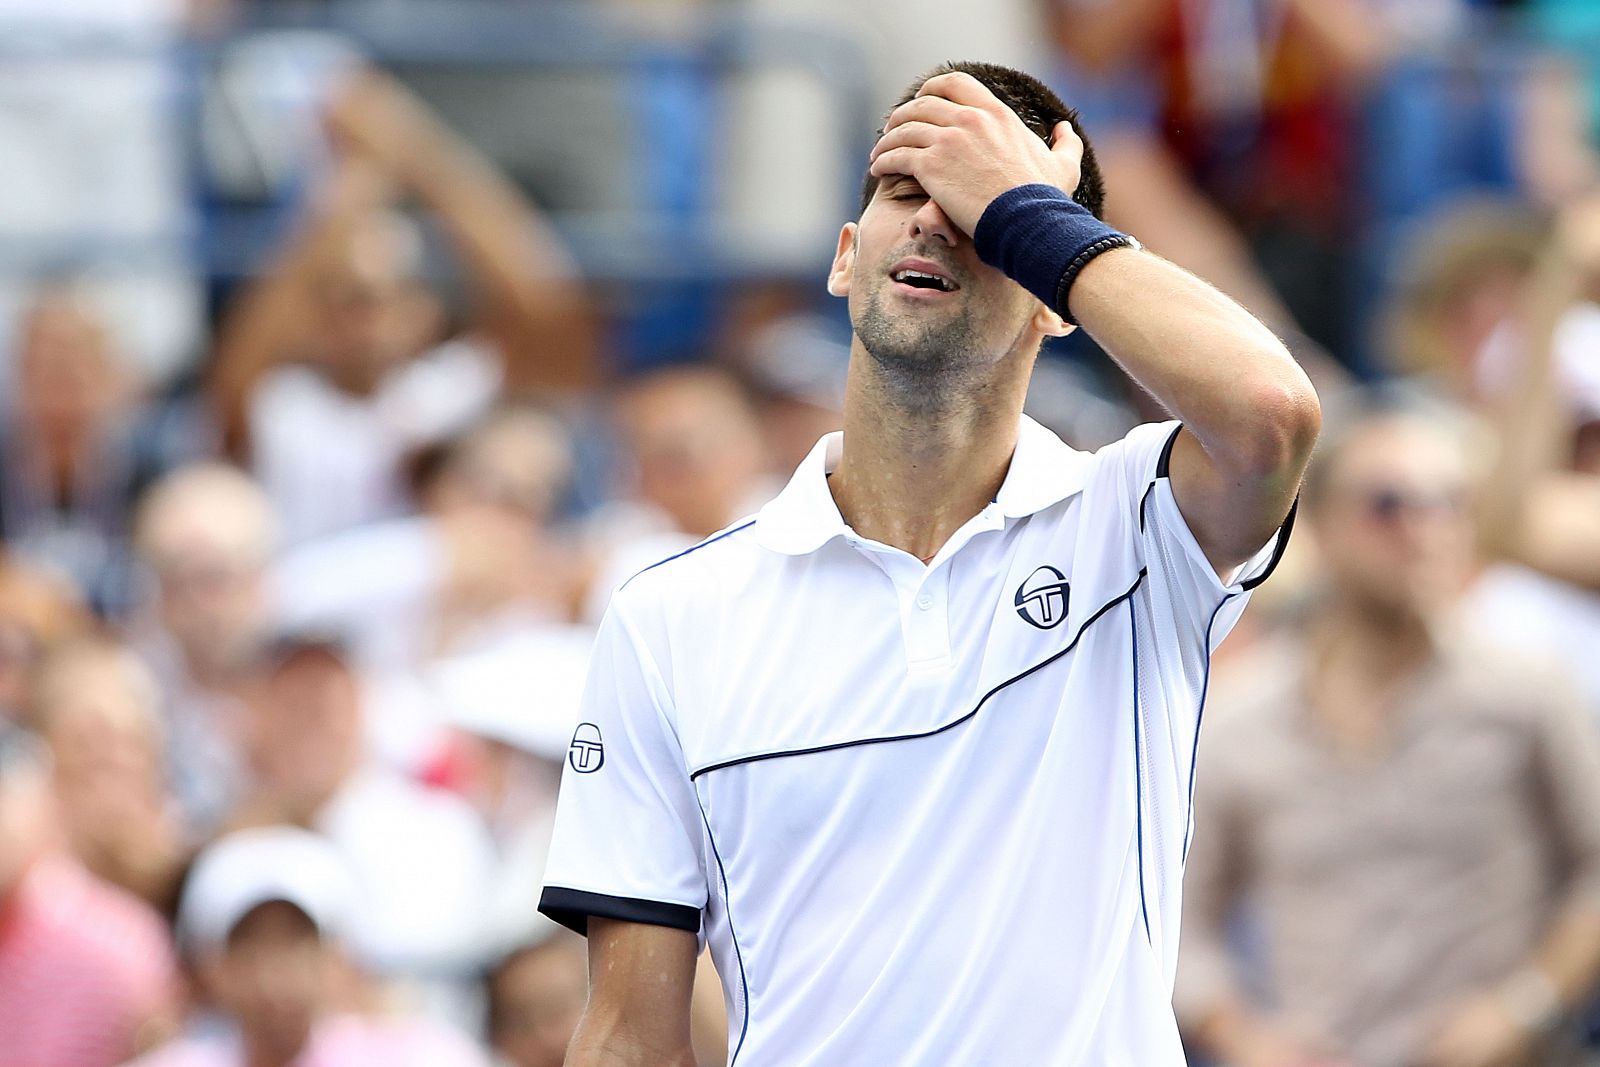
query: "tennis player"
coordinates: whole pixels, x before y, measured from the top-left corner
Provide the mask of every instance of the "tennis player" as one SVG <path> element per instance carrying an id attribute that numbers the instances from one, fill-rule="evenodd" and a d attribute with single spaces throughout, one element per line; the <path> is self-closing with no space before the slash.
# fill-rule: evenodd
<path id="1" fill-rule="evenodd" d="M 1099 221 L 1101 178 L 1073 114 L 1034 78 L 1002 68 L 965 63 L 933 72 L 890 115 L 872 156 L 860 218 L 843 226 L 827 288 L 848 301 L 854 329 L 843 434 L 823 438 L 780 495 L 753 517 L 637 575 L 615 596 L 603 624 L 565 777 L 541 910 L 589 936 L 591 999 L 566 1061 L 575 1067 L 694 1067 L 687 1020 L 697 952 L 708 941 L 726 992 L 734 1067 L 1175 1067 L 1184 1061 L 1171 1009 L 1181 877 L 1191 826 L 1192 769 L 1210 655 L 1282 550 L 1300 477 L 1321 422 L 1315 393 L 1276 337 L 1231 300 Z M 1040 341 L 1080 325 L 1175 416 L 1091 454 L 1075 451 L 1021 413 Z"/>

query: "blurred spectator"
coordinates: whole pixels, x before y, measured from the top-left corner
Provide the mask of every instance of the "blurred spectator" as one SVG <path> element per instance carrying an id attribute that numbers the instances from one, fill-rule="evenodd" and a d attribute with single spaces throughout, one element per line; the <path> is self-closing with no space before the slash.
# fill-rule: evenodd
<path id="1" fill-rule="evenodd" d="M 585 605 L 584 618 L 594 622 L 601 616 L 613 590 L 638 571 L 713 534 L 755 510 L 776 491 L 761 430 L 749 398 L 729 373 L 709 366 L 679 366 L 646 374 L 626 384 L 614 403 L 614 423 L 623 443 L 629 491 L 626 500 L 604 509 L 593 519 L 600 562 Z"/>
<path id="2" fill-rule="evenodd" d="M 91 876 L 66 850 L 50 783 L 51 767 L 42 746 L 17 728 L 0 726 L 0 1062 L 9 1067 L 111 1067 L 166 1036 L 176 1021 L 177 974 L 169 940 L 158 916 L 134 897 Z"/>
<path id="3" fill-rule="evenodd" d="M 493 852 L 484 827 L 470 807 L 457 796 L 422 786 L 367 758 L 360 683 L 340 646 L 309 636 L 289 636 L 275 647 L 258 703 L 253 707 L 248 749 L 254 792 L 240 807 L 236 825 L 294 824 L 318 831 L 331 840 L 350 865 L 357 881 L 360 920 L 351 936 L 360 961 L 382 977 L 415 978 L 446 995 L 486 958 L 484 903 L 490 899 Z"/>
<path id="4" fill-rule="evenodd" d="M 495 965 L 486 978 L 488 1039 L 501 1067 L 560 1067 L 587 1000 L 587 957 L 584 938 L 564 929 L 554 929 L 544 940 L 512 951 Z"/>
<path id="5" fill-rule="evenodd" d="M 315 834 L 286 827 L 267 827 L 226 836 L 202 852 L 186 885 L 179 915 L 179 932 L 217 1017 L 204 1020 L 187 1036 L 136 1061 L 138 1067 L 479 1067 L 484 1060 L 464 1038 L 418 1018 L 362 1016 L 351 1009 L 357 982 L 344 948 L 362 905 L 360 894 L 339 852 Z"/>
<path id="6" fill-rule="evenodd" d="M 503 951 L 553 929 L 553 924 L 526 905 L 542 886 L 560 777 L 572 733 L 578 722 L 578 703 L 588 666 L 592 633 L 583 627 L 559 627 L 526 633 L 520 640 L 443 661 L 432 671 L 432 680 L 456 733 L 454 775 L 458 790 L 475 806 L 494 840 L 498 860 L 491 898 L 483 902 L 494 951 Z"/>
<path id="7" fill-rule="evenodd" d="M 1492 477 L 1481 500 L 1482 540 L 1491 560 L 1462 606 L 1462 618 L 1503 646 L 1561 659 L 1584 684 L 1590 710 L 1600 718 L 1600 605 L 1600 441 L 1600 271 L 1600 198 L 1568 205 L 1553 228 L 1536 225 L 1522 211 L 1472 208 L 1446 216 L 1423 246 L 1408 292 L 1401 298 L 1404 352 L 1414 369 L 1433 369 L 1436 381 L 1496 422 L 1499 434 Z"/>
<path id="8" fill-rule="evenodd" d="M 161 699 L 153 678 L 139 659 L 123 645 L 106 641 L 88 641 L 64 646 L 44 658 L 35 687 L 32 723 L 53 755 L 55 795 L 67 844 L 93 874 L 138 895 L 168 915 L 176 904 L 177 883 L 187 858 L 180 819 L 166 788 L 159 716 Z"/>
<path id="9" fill-rule="evenodd" d="M 1566 209 L 1530 281 L 1524 350 L 1512 358 L 1520 364 L 1501 409 L 1501 442 L 1484 536 L 1489 548 L 1536 571 L 1600 594 L 1600 361 L 1596 344 L 1600 339 L 1600 192 Z"/>
<path id="10" fill-rule="evenodd" d="M 237 469 L 214 462 L 179 469 L 153 486 L 140 505 L 136 525 L 137 554 L 153 582 L 131 628 L 133 643 L 154 672 L 162 695 L 167 758 L 173 789 L 195 836 L 208 835 L 237 800 L 243 785 L 244 701 L 269 625 L 265 585 L 266 567 L 277 545 L 277 527 L 270 503 L 258 485 Z"/>
<path id="11" fill-rule="evenodd" d="M 1482 367 L 1485 347 L 1508 320 L 1518 316 L 1526 283 L 1537 259 L 1546 227 L 1534 212 L 1516 203 L 1468 198 L 1441 211 L 1415 232 L 1399 269 L 1386 318 L 1389 373 L 1414 376 L 1461 403 L 1481 408 L 1486 398 Z"/>
<path id="12" fill-rule="evenodd" d="M 418 480 L 421 515 L 369 524 L 292 549 L 273 570 L 274 609 L 282 626 L 338 631 L 350 639 L 364 666 L 384 670 L 416 670 L 435 656 L 466 648 L 506 630 L 567 619 L 577 593 L 573 552 L 553 533 L 554 515 L 572 477 L 572 445 L 560 421 L 534 408 L 504 407 L 494 411 L 426 456 Z"/>
<path id="13" fill-rule="evenodd" d="M 294 548 L 274 565 L 271 581 L 274 616 L 282 628 L 339 634 L 349 649 L 371 708 L 367 726 L 375 755 L 392 766 L 439 781 L 448 781 L 449 737 L 425 683 L 435 661 L 454 657 L 523 658 L 529 641 L 537 645 L 546 631 L 561 633 L 580 591 L 575 549 L 553 528 L 553 513 L 571 478 L 572 453 L 564 427 L 550 415 L 527 407 L 501 408 L 424 458 L 418 478 L 421 515 L 372 523 Z M 511 667 L 515 676 L 503 679 L 520 698 L 542 693 L 548 680 Z M 563 724 L 555 759 L 563 757 L 571 726 Z"/>
<path id="14" fill-rule="evenodd" d="M 212 384 L 229 443 L 249 458 L 279 509 L 289 543 L 407 511 L 403 466 L 407 456 L 459 430 L 484 411 L 503 387 L 516 392 L 581 384 L 593 371 L 593 342 L 585 296 L 552 232 L 507 181 L 450 133 L 396 82 L 370 69 L 356 77 L 329 109 L 328 124 L 341 155 L 331 182 L 302 228 L 257 282 L 235 299 L 219 334 Z M 386 205 L 391 190 L 414 195 L 434 215 L 464 265 L 473 303 L 467 331 L 446 341 L 441 303 L 422 282 L 423 244 L 417 228 Z"/>
<path id="15" fill-rule="evenodd" d="M 28 707 L 35 668 L 42 653 L 59 642 L 86 633 L 91 620 L 75 590 L 51 574 L 18 563 L 15 559 L 0 553 L 0 728 L 20 720 Z"/>
<path id="16" fill-rule="evenodd" d="M 1216 694 L 1198 760 L 1195 839 L 1187 863 L 1185 927 L 1176 1002 L 1191 1039 L 1234 1067 L 1321 1065 L 1380 1067 L 1558 1064 L 1574 1050 L 1558 1025 L 1600 978 L 1600 749 L 1555 672 L 1531 666 L 1448 625 L 1448 615 L 1473 557 L 1468 466 L 1461 437 L 1437 415 L 1394 411 L 1367 416 L 1327 441 L 1305 496 L 1305 516 L 1323 551 L 1328 589 L 1305 628 L 1256 653 L 1242 691 Z M 1226 920 L 1240 908 L 1260 953 L 1252 962 L 1229 950 Z"/>
<path id="17" fill-rule="evenodd" d="M 0 268 L 0 330 L 11 334 L 17 312 L 41 276 L 67 267 L 94 280 L 94 287 L 140 380 L 152 383 L 166 380 L 194 355 L 201 312 L 192 245 L 194 219 L 186 185 L 182 110 L 173 105 L 180 93 L 185 10 L 206 0 L 6 0 L 0 7 L 0 127 L 0 228 L 7 254 Z"/>
<path id="18" fill-rule="evenodd" d="M 819 315 L 792 314 L 776 319 L 758 330 L 748 344 L 741 368 L 753 387 L 761 426 L 774 471 L 781 473 L 794 470 L 822 437 L 841 428 L 845 378 L 849 356 L 849 336 Z"/>
<path id="19" fill-rule="evenodd" d="M 159 473 L 184 456 L 170 453 L 174 448 L 196 453 L 206 441 L 161 439 L 141 416 L 136 386 L 116 349 L 102 317 L 80 290 L 54 287 L 39 294 L 22 317 L 17 387 L 6 415 L 0 449 L 0 534 L 19 556 L 54 568 L 73 581 L 96 610 L 117 616 L 129 605 L 132 583 L 125 543 L 134 499 Z"/>

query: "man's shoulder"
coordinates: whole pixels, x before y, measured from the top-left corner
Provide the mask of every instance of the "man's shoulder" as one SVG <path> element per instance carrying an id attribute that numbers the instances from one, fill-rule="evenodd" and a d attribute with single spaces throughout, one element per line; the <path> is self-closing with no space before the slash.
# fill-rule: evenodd
<path id="1" fill-rule="evenodd" d="M 770 563 L 769 554 L 753 536 L 757 519 L 751 516 L 739 520 L 713 535 L 654 561 L 643 567 L 622 583 L 613 595 L 613 603 L 628 611 L 648 613 L 655 609 L 688 601 L 710 602 L 724 596 L 748 582 L 761 563 Z"/>

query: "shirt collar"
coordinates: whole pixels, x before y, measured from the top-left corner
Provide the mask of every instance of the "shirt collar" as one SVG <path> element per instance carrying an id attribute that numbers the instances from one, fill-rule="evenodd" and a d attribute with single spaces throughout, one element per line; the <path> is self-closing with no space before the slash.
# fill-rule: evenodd
<path id="1" fill-rule="evenodd" d="M 824 436 L 804 459 L 784 489 L 758 512 L 755 533 L 764 546 L 787 555 L 804 555 L 816 551 L 834 538 L 850 534 L 828 487 L 827 477 L 836 467 L 842 454 L 843 433 L 835 432 Z M 1084 486 L 1091 455 L 1068 447 L 1055 434 L 1025 415 L 1021 418 L 1017 444 L 1006 476 L 993 504 L 1005 518 L 1019 518 L 1039 512 L 1077 493 Z"/>

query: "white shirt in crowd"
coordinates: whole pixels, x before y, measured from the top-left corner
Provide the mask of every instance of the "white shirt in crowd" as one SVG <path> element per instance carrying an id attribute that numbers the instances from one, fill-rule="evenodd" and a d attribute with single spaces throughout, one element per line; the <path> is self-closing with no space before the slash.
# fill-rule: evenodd
<path id="1" fill-rule="evenodd" d="M 855 534 L 843 521 L 825 482 L 842 449 L 839 434 L 822 440 L 783 492 L 752 519 L 642 573 L 617 593 L 601 628 L 564 779 L 541 910 L 580 930 L 592 914 L 697 931 L 709 943 L 728 998 L 731 1053 L 740 1067 L 942 1067 L 952 1063 L 1182 1065 L 1183 1055 L 1170 1005 L 1197 733 L 1211 654 L 1273 563 L 1286 532 L 1224 585 L 1180 515 L 1164 468 L 1176 424 L 1143 426 L 1095 454 L 1077 452 L 1026 418 L 1009 472 L 995 500 L 954 534 L 930 563 Z"/>
<path id="2" fill-rule="evenodd" d="M 455 795 L 421 786 L 393 771 L 374 766 L 353 776 L 318 814 L 314 828 L 332 841 L 350 864 L 363 894 L 353 939 L 360 958 L 380 973 L 458 979 L 483 963 L 488 946 L 482 907 L 491 894 L 495 862 L 493 845 L 480 819 L 467 803 Z"/>
<path id="3" fill-rule="evenodd" d="M 457 339 L 392 370 L 371 396 L 356 396 L 336 388 L 325 376 L 306 366 L 283 366 L 264 379 L 251 397 L 249 415 L 255 472 L 278 509 L 286 539 L 291 545 L 378 519 L 395 517 L 410 510 L 402 462 L 414 451 L 463 429 L 492 404 L 502 379 L 499 361 L 484 346 Z"/>

